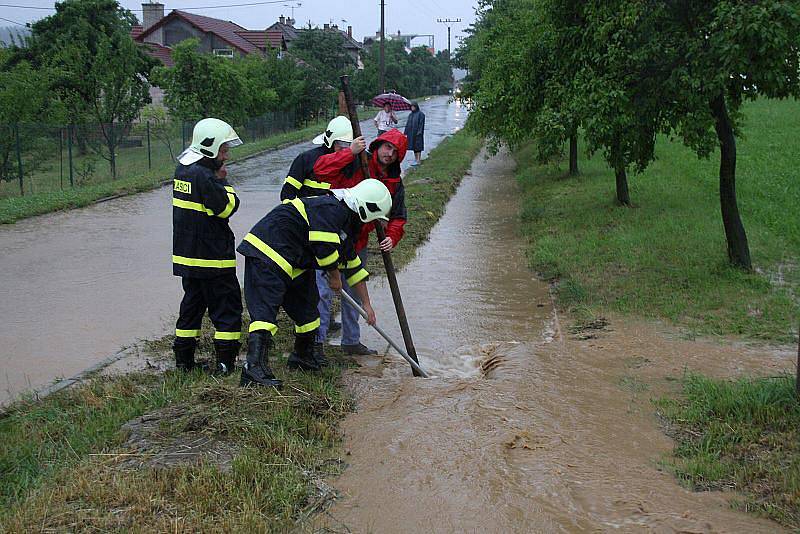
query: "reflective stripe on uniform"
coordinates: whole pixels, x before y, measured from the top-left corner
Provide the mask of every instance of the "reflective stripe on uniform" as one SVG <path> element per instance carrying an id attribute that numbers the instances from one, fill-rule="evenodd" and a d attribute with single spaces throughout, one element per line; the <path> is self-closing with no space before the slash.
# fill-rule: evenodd
<path id="1" fill-rule="evenodd" d="M 190 338 L 199 337 L 201 330 L 199 329 L 185 330 L 187 329 L 176 329 L 175 333 L 176 337 Z"/>
<path id="2" fill-rule="evenodd" d="M 320 327 L 320 318 L 317 319 L 309 323 L 302 325 L 295 325 L 295 332 L 299 334 L 310 332 Z"/>
<path id="3" fill-rule="evenodd" d="M 291 275 L 290 275 L 292 279 L 296 278 L 305 272 L 306 272 L 306 269 L 297 268 L 293 268 Z"/>
<path id="4" fill-rule="evenodd" d="M 207 208 L 203 205 L 199 203 L 173 198 L 173 206 L 180 208 L 185 209 L 201 212 L 214 216 L 213 211 Z"/>
<path id="5" fill-rule="evenodd" d="M 284 258 L 282 256 L 252 233 L 248 233 L 244 238 L 244 240 L 250 243 L 274 262 L 288 275 L 291 277 L 293 273 L 293 266 Z"/>
<path id="6" fill-rule="evenodd" d="M 248 331 L 251 333 L 255 331 L 263 330 L 267 330 L 274 336 L 279 328 L 275 324 L 263 321 L 254 321 L 250 323 Z"/>
<path id="7" fill-rule="evenodd" d="M 359 257 L 354 258 L 356 259 L 350 260 L 345 264 L 344 268 L 349 269 L 354 269 L 362 265 L 361 260 Z"/>
<path id="8" fill-rule="evenodd" d="M 285 182 L 291 185 L 297 189 L 300 190 L 303 184 L 302 183 L 291 176 L 287 176 Z"/>
<path id="9" fill-rule="evenodd" d="M 232 332 L 228 332 L 216 331 L 213 339 L 222 340 L 239 340 L 241 335 L 241 331 Z"/>
<path id="10" fill-rule="evenodd" d="M 325 242 L 329 243 L 340 244 L 341 240 L 338 234 L 332 232 L 320 231 L 309 231 L 309 240 L 316 242 Z"/>
<path id="11" fill-rule="evenodd" d="M 174 255 L 172 257 L 173 263 L 193 267 L 224 268 L 236 268 L 236 259 L 231 259 L 227 260 L 190 258 Z"/>
<path id="12" fill-rule="evenodd" d="M 292 204 L 298 211 L 305 220 L 307 224 L 310 224 L 306 211 L 305 207 L 301 200 L 297 198 L 293 199 L 287 199 L 283 201 L 283 204 Z"/>
<path id="13" fill-rule="evenodd" d="M 225 188 L 228 192 L 227 194 L 228 202 L 225 208 L 222 212 L 217 215 L 217 217 L 224 218 L 228 218 L 235 207 L 236 199 L 233 188 L 229 186 L 225 186 Z"/>
<path id="14" fill-rule="evenodd" d="M 331 184 L 327 182 L 320 182 L 308 179 L 304 179 L 303 185 L 311 188 L 322 189 L 331 189 Z"/>
<path id="15" fill-rule="evenodd" d="M 328 256 L 324 258 L 320 259 L 321 258 L 316 258 L 319 266 L 321 267 L 325 267 L 335 262 L 339 259 L 339 254 L 338 250 L 334 250 L 334 252 Z"/>
<path id="16" fill-rule="evenodd" d="M 347 284 L 351 287 L 368 277 L 369 273 L 364 269 L 362 268 L 346 280 Z"/>

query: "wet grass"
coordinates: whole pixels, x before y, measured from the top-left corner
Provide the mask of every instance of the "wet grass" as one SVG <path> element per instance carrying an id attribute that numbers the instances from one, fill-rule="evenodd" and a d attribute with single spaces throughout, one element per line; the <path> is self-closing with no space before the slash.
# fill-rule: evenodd
<path id="1" fill-rule="evenodd" d="M 130 194 L 150 190 L 161 186 L 172 177 L 176 163 L 166 156 L 154 159 L 153 169 L 142 172 L 136 169 L 147 169 L 147 154 L 143 149 L 126 149 L 120 152 L 125 155 L 118 163 L 119 175 L 125 175 L 127 169 L 130 175 L 124 178 L 113 180 L 100 174 L 89 181 L 77 187 L 61 191 L 57 183 L 49 184 L 39 183 L 36 187 L 39 192 L 21 197 L 0 198 L 0 224 L 8 224 L 24 218 L 56 211 L 86 206 L 101 199 L 113 196 Z M 270 136 L 264 139 L 247 143 L 231 151 L 231 163 L 254 154 L 311 139 L 323 129 L 327 121 L 318 121 L 304 128 Z M 365 119 L 373 116 L 372 110 L 359 112 L 360 118 Z M 61 179 L 54 173 L 51 178 L 56 182 Z M 97 165 L 106 165 L 105 160 L 100 160 Z M 9 188 L 15 184 L 6 184 Z"/>
<path id="2" fill-rule="evenodd" d="M 614 201 L 614 174 L 598 156 L 580 159 L 581 176 L 567 177 L 562 167 L 536 165 L 531 149 L 517 153 L 518 177 L 523 193 L 521 215 L 523 230 L 529 239 L 528 256 L 531 265 L 542 277 L 556 281 L 558 302 L 563 308 L 601 313 L 605 309 L 642 316 L 666 318 L 698 334 L 733 335 L 789 343 L 796 336 L 800 305 L 800 202 L 800 182 L 797 178 L 796 155 L 800 149 L 800 103 L 796 101 L 761 101 L 745 106 L 744 138 L 738 141 L 737 190 L 741 213 L 750 243 L 755 272 L 748 273 L 729 267 L 718 199 L 718 153 L 703 161 L 675 140 L 659 139 L 656 161 L 642 175 L 628 177 L 634 208 L 619 207 Z"/>
<path id="3" fill-rule="evenodd" d="M 39 401 L 30 399 L 16 403 L 0 419 L 0 532 L 52 531 L 233 532 L 287 531 L 319 508 L 331 494 L 318 481 L 341 470 L 339 422 L 354 406 L 340 385 L 342 369 L 350 364 L 336 347 L 328 347 L 325 352 L 338 364 L 317 375 L 286 370 L 284 354 L 293 344 L 292 325 L 281 316 L 275 352 L 282 355 L 271 359 L 276 374 L 286 382 L 282 392 L 238 388 L 239 374 L 221 379 L 199 373 L 147 372 L 98 377 Z M 461 132 L 435 149 L 426 163 L 410 174 L 419 182 L 409 185 L 408 202 L 410 217 L 407 236 L 395 252 L 396 265 L 405 265 L 414 255 L 413 249 L 424 241 L 480 146 L 479 141 Z M 231 445 L 236 451 L 228 469 L 220 466 L 213 455 L 170 467 L 158 467 L 147 463 L 159 450 L 141 450 L 129 442 L 125 423 L 144 414 L 172 414 L 159 427 L 159 442 L 179 446 L 186 432 Z M 170 358 L 171 335 L 146 343 L 154 358 Z M 206 321 L 198 350 L 198 360 L 211 355 L 211 332 Z"/>
<path id="4" fill-rule="evenodd" d="M 786 376 L 774 378 L 742 379 L 735 381 L 721 381 L 691 374 L 683 380 L 683 395 L 678 399 L 662 399 L 657 402 L 659 413 L 668 424 L 669 433 L 678 441 L 669 464 L 679 478 L 694 490 L 737 489 L 745 497 L 736 504 L 739 508 L 771 518 L 794 530 L 800 530 L 800 400 L 795 392 L 794 377 Z"/>

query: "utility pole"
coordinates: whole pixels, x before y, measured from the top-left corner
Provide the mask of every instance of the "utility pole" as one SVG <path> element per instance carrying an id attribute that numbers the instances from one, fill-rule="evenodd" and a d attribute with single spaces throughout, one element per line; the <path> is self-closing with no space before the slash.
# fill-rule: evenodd
<path id="1" fill-rule="evenodd" d="M 441 23 L 445 23 L 447 25 L 448 35 L 448 48 L 447 46 L 448 54 L 448 60 L 452 59 L 451 58 L 451 23 L 460 23 L 462 19 L 458 18 L 456 19 L 452 19 L 446 18 L 448 19 L 437 19 L 437 22 Z"/>
<path id="2" fill-rule="evenodd" d="M 385 93 L 385 66 L 384 62 L 385 32 L 385 27 L 384 10 L 385 4 L 384 0 L 380 0 L 381 19 L 380 26 L 380 46 L 379 69 L 379 82 L 380 94 Z"/>

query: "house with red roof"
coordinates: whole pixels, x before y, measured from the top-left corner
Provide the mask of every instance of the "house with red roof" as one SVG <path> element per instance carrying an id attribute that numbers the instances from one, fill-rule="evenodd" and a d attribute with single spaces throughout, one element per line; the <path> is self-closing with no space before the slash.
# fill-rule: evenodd
<path id="1" fill-rule="evenodd" d="M 235 57 L 253 54 L 265 54 L 268 49 L 276 49 L 280 57 L 287 50 L 290 44 L 303 30 L 294 27 L 295 20 L 281 16 L 277 22 L 263 30 L 253 30 L 247 29 L 233 22 L 179 10 L 173 10 L 165 16 L 164 4 L 154 2 L 142 4 L 143 12 L 143 24 L 132 27 L 131 38 L 147 47 L 149 54 L 162 62 L 165 66 L 172 66 L 171 49 L 181 41 L 192 38 L 199 39 L 199 51 L 224 57 Z M 348 26 L 347 31 L 339 30 L 337 26 L 325 24 L 324 30 L 337 31 L 343 35 L 345 49 L 358 61 L 362 45 L 352 37 L 352 27 Z"/>

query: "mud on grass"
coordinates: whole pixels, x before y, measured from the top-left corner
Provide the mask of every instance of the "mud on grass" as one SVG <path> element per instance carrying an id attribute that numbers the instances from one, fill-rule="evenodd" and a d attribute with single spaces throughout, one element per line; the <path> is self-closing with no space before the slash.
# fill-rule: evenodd
<path id="1" fill-rule="evenodd" d="M 99 378 L 41 401 L 18 404 L 0 423 L 3 511 L 0 515 L 0 530 L 20 532 L 45 529 L 67 530 L 206 531 L 249 531 L 282 530 L 333 495 L 322 494 L 315 479 L 333 474 L 341 466 L 334 453 L 340 440 L 337 423 L 353 406 L 338 386 L 340 366 L 317 375 L 286 370 L 284 356 L 272 358 L 275 373 L 285 380 L 284 390 L 238 388 L 239 373 L 222 380 L 196 372 L 187 375 L 171 371 L 161 374 L 139 373 L 110 378 Z M 291 325 L 283 321 L 276 342 L 276 355 L 291 349 Z M 332 349 L 328 351 L 335 361 L 341 361 Z"/>
<path id="2" fill-rule="evenodd" d="M 687 486 L 697 491 L 735 489 L 744 495 L 735 505 L 744 510 L 766 516 L 794 530 L 800 530 L 800 400 L 796 394 L 794 377 L 788 376 L 730 381 L 713 380 L 699 375 L 689 375 L 683 381 L 683 394 L 676 398 L 663 398 L 657 401 L 658 413 L 664 422 L 668 434 L 677 441 L 673 455 L 665 462 Z"/>

